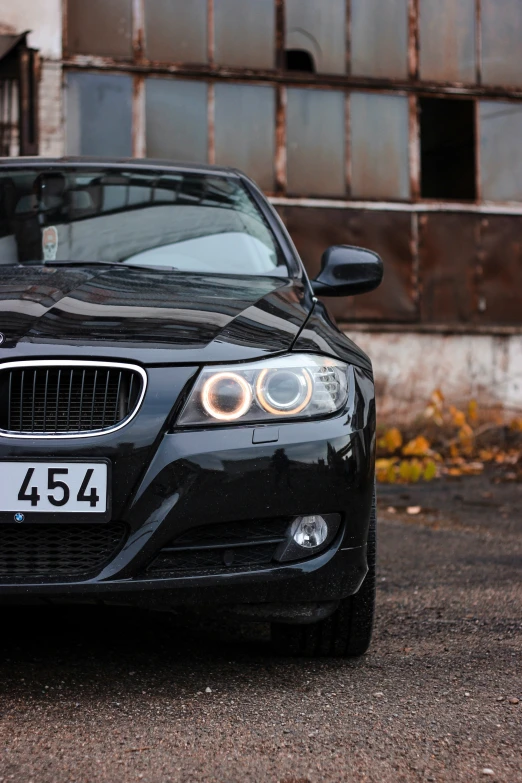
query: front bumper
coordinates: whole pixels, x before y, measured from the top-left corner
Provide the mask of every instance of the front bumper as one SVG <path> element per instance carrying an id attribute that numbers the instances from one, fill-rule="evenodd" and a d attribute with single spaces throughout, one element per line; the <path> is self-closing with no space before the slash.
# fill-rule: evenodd
<path id="1" fill-rule="evenodd" d="M 343 414 L 330 419 L 272 425 L 264 427 L 247 426 L 172 432 L 161 436 L 144 474 L 136 481 L 118 515 L 129 532 L 119 552 L 94 576 L 70 581 L 28 580 L 0 583 L 1 603 L 45 601 L 68 602 L 102 601 L 110 603 L 167 607 L 190 605 L 284 604 L 288 606 L 306 603 L 336 601 L 357 591 L 367 571 L 366 543 L 373 491 L 375 422 L 373 383 L 361 372 L 355 371 L 351 397 Z M 343 517 L 339 534 L 327 551 L 302 561 L 245 569 L 237 568 L 151 577 L 148 566 L 173 537 L 200 526 L 308 514 L 324 514 L 338 513 Z M 52 458 L 88 457 L 88 445 L 69 442 L 66 450 L 62 444 Z M 27 445 L 18 455 L 36 456 Z M 98 455 L 104 444 L 96 445 Z M 126 480 L 119 472 L 117 481 Z"/>

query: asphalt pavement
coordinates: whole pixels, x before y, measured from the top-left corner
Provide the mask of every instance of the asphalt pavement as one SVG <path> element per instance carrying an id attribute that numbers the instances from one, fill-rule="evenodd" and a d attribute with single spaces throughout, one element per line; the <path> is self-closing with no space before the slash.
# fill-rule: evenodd
<path id="1" fill-rule="evenodd" d="M 218 622 L 202 617 L 174 618 L 132 610 L 97 607 L 3 607 L 0 616 L 0 783 L 90 783 L 101 781 L 265 783 L 317 783 L 327 781 L 497 781 L 522 782 L 522 483 L 477 477 L 450 480 L 417 487 L 381 487 L 377 625 L 370 653 L 358 660 L 290 660 L 271 656 L 267 627 Z"/>

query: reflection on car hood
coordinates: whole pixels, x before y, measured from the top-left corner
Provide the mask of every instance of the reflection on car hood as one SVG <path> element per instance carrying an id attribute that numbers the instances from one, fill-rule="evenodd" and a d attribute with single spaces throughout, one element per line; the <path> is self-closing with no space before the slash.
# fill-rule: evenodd
<path id="1" fill-rule="evenodd" d="M 82 347 L 89 348 L 92 355 L 123 356 L 146 362 L 194 362 L 248 359 L 290 349 L 310 311 L 310 303 L 300 282 L 283 278 L 197 274 L 128 267 L 60 267 L 29 266 L 0 268 L 0 330 L 5 339 L 0 348 L 0 358 L 5 360 L 26 355 L 70 355 Z"/>

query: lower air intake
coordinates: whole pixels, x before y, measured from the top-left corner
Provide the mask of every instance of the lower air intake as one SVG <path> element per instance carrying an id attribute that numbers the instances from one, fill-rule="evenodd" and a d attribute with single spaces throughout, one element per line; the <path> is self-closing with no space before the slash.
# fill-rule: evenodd
<path id="1" fill-rule="evenodd" d="M 63 579 L 76 578 L 97 574 L 116 554 L 123 545 L 126 529 L 122 523 L 101 524 L 50 524 L 41 523 L 19 525 L 5 524 L 0 526 L 0 580 Z"/>

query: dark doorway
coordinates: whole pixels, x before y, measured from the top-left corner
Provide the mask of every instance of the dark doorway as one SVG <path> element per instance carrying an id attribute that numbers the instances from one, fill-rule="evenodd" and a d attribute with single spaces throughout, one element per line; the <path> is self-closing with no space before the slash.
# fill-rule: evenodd
<path id="1" fill-rule="evenodd" d="M 433 98 L 419 98 L 420 127 L 421 169 L 421 197 L 429 198 L 465 200 L 474 200 L 476 196 L 475 176 L 476 162 L 475 147 L 476 141 L 474 101 Z"/>

